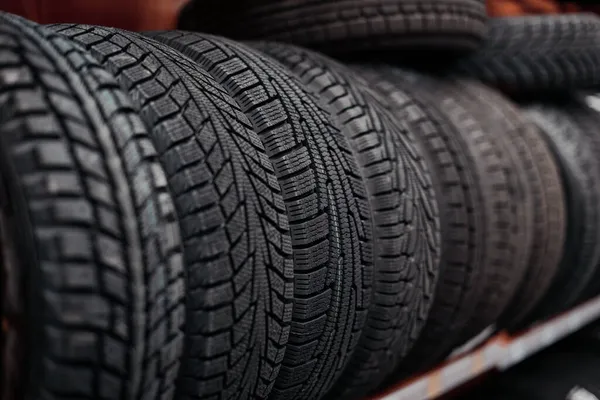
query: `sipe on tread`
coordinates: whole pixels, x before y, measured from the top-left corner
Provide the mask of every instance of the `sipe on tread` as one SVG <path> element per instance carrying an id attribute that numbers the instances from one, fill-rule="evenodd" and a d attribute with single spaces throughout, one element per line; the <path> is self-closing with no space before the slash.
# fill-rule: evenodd
<path id="1" fill-rule="evenodd" d="M 340 375 L 357 343 L 364 324 L 371 297 L 372 277 L 372 235 L 364 182 L 345 137 L 331 124 L 328 112 L 321 108 L 299 82 L 278 63 L 247 46 L 222 38 L 202 34 L 173 31 L 149 33 L 152 37 L 180 50 L 195 61 L 221 84 L 239 104 L 259 134 L 275 167 L 278 179 L 283 189 L 292 235 L 295 289 L 292 328 L 283 364 L 270 399 L 320 399 Z"/>
<path id="2" fill-rule="evenodd" d="M 166 173 L 180 219 L 187 275 L 187 323 L 185 348 L 175 396 L 182 399 L 209 398 L 213 399 L 266 398 L 271 391 L 282 362 L 290 330 L 293 289 L 293 270 L 289 222 L 286 215 L 282 189 L 275 176 L 275 168 L 268 158 L 265 147 L 238 105 L 209 74 L 178 51 L 141 35 L 116 29 L 76 25 L 56 25 L 51 28 L 82 44 L 113 73 L 132 98 L 150 131 Z"/>
<path id="3" fill-rule="evenodd" d="M 181 353 L 183 314 L 183 266 L 181 260 L 181 245 L 172 197 L 165 183 L 165 175 L 146 131 L 134 108 L 111 74 L 86 52 L 63 36 L 16 16 L 0 13 L 0 102 L 2 109 L 0 116 L 0 172 L 15 224 L 12 237 L 21 259 L 25 291 L 24 302 L 28 374 L 23 374 L 28 397 L 147 400 L 171 396 Z"/>
<path id="4" fill-rule="evenodd" d="M 419 334 L 433 298 L 433 291 L 436 285 L 440 246 L 437 204 L 428 168 L 423 159 L 414 134 L 404 120 L 398 122 L 378 104 L 384 100 L 368 88 L 365 82 L 350 69 L 326 57 L 311 51 L 288 45 L 272 43 L 254 43 L 255 47 L 281 62 L 294 73 L 331 113 L 334 122 L 348 138 L 367 186 L 367 192 L 373 219 L 373 239 L 374 278 L 373 296 L 362 335 L 347 367 L 326 397 L 332 399 L 351 399 L 362 398 L 377 388 L 394 370 Z"/>

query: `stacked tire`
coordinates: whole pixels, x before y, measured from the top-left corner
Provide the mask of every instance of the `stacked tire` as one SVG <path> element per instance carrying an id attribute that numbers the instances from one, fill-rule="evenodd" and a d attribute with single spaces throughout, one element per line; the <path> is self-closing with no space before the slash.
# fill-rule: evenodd
<path id="1" fill-rule="evenodd" d="M 416 331 L 428 307 L 437 272 L 439 240 L 438 213 L 430 173 L 408 130 L 368 100 L 371 95 L 358 84 L 339 82 L 353 92 L 343 102 L 352 101 L 364 115 L 364 124 L 347 123 L 337 114 L 343 107 L 327 106 L 281 65 L 251 47 L 224 38 L 197 34 L 139 34 L 110 28 L 75 25 L 40 26 L 12 15 L 1 15 L 7 58 L 3 57 L 3 133 L 6 138 L 6 210 L 6 237 L 15 241 L 4 245 L 13 253 L 32 255 L 22 276 L 12 262 L 3 265 L 7 281 L 24 290 L 15 296 L 17 308 L 6 311 L 5 356 L 25 365 L 7 363 L 7 376 L 19 376 L 18 388 L 30 396 L 109 398 L 322 398 L 343 375 L 371 374 L 360 357 L 369 346 L 393 343 L 399 352 L 390 356 L 395 365 L 413 333 L 402 322 L 414 321 Z M 377 313 L 387 313 L 396 319 L 390 332 L 378 326 Z M 7 347 L 20 328 L 32 333 L 15 346 Z M 362 330 L 381 332 L 382 337 L 366 338 Z M 31 342 L 40 347 L 26 351 Z"/>
<path id="2" fill-rule="evenodd" d="M 500 330 L 520 330 L 598 294 L 600 163 L 599 115 L 593 97 L 580 90 L 593 90 L 600 78 L 599 19 L 583 15 L 486 22 L 484 3 L 478 0 L 429 0 L 418 5 L 402 0 L 328 2 L 264 0 L 238 4 L 224 20 L 200 1 L 189 3 L 180 24 L 210 33 L 182 31 L 135 33 L 107 27 L 67 24 L 41 26 L 11 14 L 0 14 L 0 298 L 2 320 L 0 387 L 1 398 L 129 400 L 212 399 L 359 400 L 470 348 Z M 417 71 L 431 50 L 444 56 L 442 66 Z"/>

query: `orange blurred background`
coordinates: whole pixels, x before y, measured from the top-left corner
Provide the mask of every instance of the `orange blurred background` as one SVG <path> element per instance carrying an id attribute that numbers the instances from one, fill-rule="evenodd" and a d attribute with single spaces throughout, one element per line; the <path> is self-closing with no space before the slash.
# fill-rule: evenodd
<path id="1" fill-rule="evenodd" d="M 112 26 L 132 30 L 145 30 L 174 29 L 177 24 L 177 20 L 180 10 L 188 0 L 0 0 L 0 10 L 18 14 L 41 23 L 72 22 Z M 487 0 L 488 13 L 493 16 L 511 16 L 533 14 L 549 14 L 565 12 L 590 11 L 600 11 L 600 6 L 580 7 L 572 3 L 563 3 L 553 0 Z M 243 0 L 220 0 L 224 2 L 245 1 Z"/>
<path id="2" fill-rule="evenodd" d="M 178 14 L 181 8 L 188 0 L 0 0 L 0 10 L 20 15 L 40 23 L 48 23 L 69 22 L 111 26 L 131 30 L 172 29 L 176 27 Z"/>
<path id="3" fill-rule="evenodd" d="M 600 10 L 600 6 L 582 6 L 578 5 L 574 2 L 568 3 L 551 0 L 488 0 L 487 3 L 488 14 L 492 16 L 514 16 L 523 15 L 546 14 L 552 14 L 573 12 L 590 11 L 594 12 Z"/>

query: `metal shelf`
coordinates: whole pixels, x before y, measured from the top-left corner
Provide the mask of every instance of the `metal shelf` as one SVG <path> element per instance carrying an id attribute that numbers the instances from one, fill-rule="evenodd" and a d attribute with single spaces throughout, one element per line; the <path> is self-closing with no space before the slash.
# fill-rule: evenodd
<path id="1" fill-rule="evenodd" d="M 506 369 L 518 363 L 544 348 L 567 336 L 600 317 L 600 296 L 587 302 L 515 336 L 510 335 L 504 332 L 496 335 L 474 350 L 449 360 L 438 367 L 428 372 L 402 383 L 375 397 L 371 400 L 423 400 L 434 399 L 455 389 L 481 375 L 486 372 L 496 369 L 501 370 Z"/>

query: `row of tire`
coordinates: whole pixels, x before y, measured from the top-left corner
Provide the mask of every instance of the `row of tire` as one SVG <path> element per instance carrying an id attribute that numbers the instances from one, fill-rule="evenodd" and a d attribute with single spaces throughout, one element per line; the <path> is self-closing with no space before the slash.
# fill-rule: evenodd
<path id="1" fill-rule="evenodd" d="M 500 93 L 472 79 L 427 74 L 388 65 L 343 64 L 311 50 L 270 42 L 244 44 L 216 36 L 180 31 L 139 34 L 110 28 L 68 24 L 44 26 L 5 13 L 0 16 L 0 132 L 2 287 L 2 398 L 67 399 L 195 399 L 359 399 L 387 384 L 436 364 L 479 333 L 520 328 L 599 293 L 599 213 L 600 138 L 595 131 L 600 119 L 592 97 L 570 92 L 517 106 Z M 600 32 L 598 21 L 586 15 L 557 18 L 559 25 L 575 20 Z"/>

